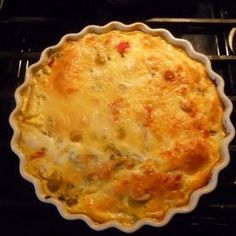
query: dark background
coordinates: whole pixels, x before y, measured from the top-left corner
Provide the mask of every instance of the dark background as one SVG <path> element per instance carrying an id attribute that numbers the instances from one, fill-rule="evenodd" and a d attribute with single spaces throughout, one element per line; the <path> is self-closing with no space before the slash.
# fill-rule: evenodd
<path id="1" fill-rule="evenodd" d="M 8 117 L 15 105 L 13 94 L 15 89 L 24 79 L 25 70 L 29 65 L 38 60 L 40 53 L 44 48 L 57 43 L 65 33 L 78 32 L 85 26 L 89 24 L 104 24 L 112 20 L 117 20 L 127 23 L 142 21 L 153 27 L 159 27 L 168 29 L 176 36 L 190 40 L 196 50 L 208 55 L 212 62 L 214 70 L 223 76 L 226 84 L 225 91 L 235 105 L 236 101 L 236 57 L 229 47 L 227 40 L 228 34 L 232 27 L 236 27 L 236 1 L 211 1 L 203 0 L 199 1 L 187 0 L 172 1 L 130 0 L 96 0 L 78 1 L 60 0 L 56 1 L 42 0 L 38 1 L 22 0 L 4 0 L 3 8 L 0 12 L 0 235 L 10 235 L 14 232 L 18 235 L 83 235 L 87 234 L 94 235 L 125 235 L 116 229 L 111 229 L 99 232 L 93 231 L 83 221 L 67 221 L 61 217 L 54 206 L 40 202 L 35 195 L 33 186 L 22 178 L 19 173 L 19 160 L 11 150 L 9 144 L 12 135 L 12 131 L 8 123 Z M 191 213 L 183 215 L 176 215 L 168 225 L 162 228 L 156 228 L 144 226 L 133 235 L 197 235 L 202 234 L 211 235 L 236 235 L 236 148 L 234 140 L 230 146 L 231 161 L 228 167 L 221 172 L 218 185 L 215 191 L 202 197 L 196 209 Z M 233 111 L 232 120 L 234 124 L 236 120 L 236 115 Z M 190 22 L 187 18 L 194 18 Z"/>

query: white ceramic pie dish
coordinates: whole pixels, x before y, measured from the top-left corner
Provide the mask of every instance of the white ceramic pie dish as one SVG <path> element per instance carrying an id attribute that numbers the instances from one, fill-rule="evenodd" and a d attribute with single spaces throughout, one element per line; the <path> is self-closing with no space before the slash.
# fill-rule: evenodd
<path id="1" fill-rule="evenodd" d="M 66 219 L 73 220 L 80 219 L 85 221 L 89 226 L 95 230 L 102 230 L 113 227 L 117 228 L 122 231 L 132 233 L 144 225 L 149 225 L 159 227 L 166 225 L 176 213 L 186 213 L 191 211 L 196 207 L 200 197 L 204 194 L 208 193 L 214 190 L 217 184 L 219 172 L 228 165 L 230 157 L 228 147 L 235 134 L 234 128 L 230 120 L 230 115 L 232 111 L 232 104 L 229 98 L 224 94 L 224 81 L 221 76 L 220 76 L 212 70 L 210 61 L 206 56 L 195 51 L 192 46 L 188 41 L 182 39 L 178 39 L 172 36 L 170 32 L 164 29 L 152 29 L 142 23 L 137 23 L 126 25 L 119 22 L 111 22 L 103 26 L 91 25 L 84 28 L 81 32 L 73 34 L 68 34 L 63 37 L 57 45 L 45 49 L 42 53 L 39 61 L 28 68 L 26 74 L 24 83 L 18 87 L 15 93 L 16 106 L 14 110 L 11 114 L 9 120 L 11 127 L 13 128 L 14 134 L 11 141 L 11 147 L 12 149 L 20 159 L 20 172 L 23 177 L 34 185 L 37 196 L 41 201 L 54 204 L 62 216 Z M 162 221 L 157 223 L 150 220 L 144 219 L 139 220 L 133 225 L 129 227 L 125 227 L 118 223 L 113 221 L 111 221 L 101 224 L 99 224 L 93 221 L 87 216 L 83 214 L 70 214 L 59 204 L 59 200 L 53 199 L 45 199 L 45 195 L 41 192 L 37 180 L 26 172 L 25 167 L 25 161 L 23 153 L 18 149 L 16 139 L 19 133 L 19 131 L 15 123 L 13 118 L 18 109 L 20 101 L 19 100 L 19 94 L 22 88 L 28 83 L 30 71 L 41 64 L 45 59 L 49 51 L 53 50 L 54 51 L 58 49 L 62 44 L 64 40 L 71 39 L 75 40 L 78 39 L 84 35 L 91 32 L 99 34 L 107 32 L 114 29 L 125 31 L 139 30 L 154 35 L 161 35 L 170 43 L 184 49 L 190 57 L 200 62 L 204 65 L 209 76 L 215 84 L 219 95 L 224 107 L 224 114 L 223 121 L 225 130 L 227 135 L 222 142 L 221 151 L 221 159 L 217 166 L 213 169 L 211 177 L 208 184 L 202 188 L 194 192 L 191 196 L 189 203 L 183 207 L 172 209 L 168 211 L 165 217 Z"/>

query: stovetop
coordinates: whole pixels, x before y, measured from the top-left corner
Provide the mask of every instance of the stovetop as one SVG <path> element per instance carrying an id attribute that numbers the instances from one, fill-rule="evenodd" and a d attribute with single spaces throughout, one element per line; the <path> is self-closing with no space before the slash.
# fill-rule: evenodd
<path id="1" fill-rule="evenodd" d="M 13 94 L 17 86 L 23 82 L 26 68 L 39 59 L 40 53 L 45 47 L 56 44 L 65 33 L 78 32 L 85 26 L 89 24 L 105 24 L 112 20 L 117 20 L 127 23 L 141 21 L 152 27 L 165 28 L 171 31 L 174 36 L 188 39 L 193 45 L 196 50 L 209 56 L 214 70 L 223 76 L 225 83 L 225 92 L 236 106 L 236 56 L 229 47 L 228 36 L 231 29 L 236 26 L 236 5 L 233 1 L 207 0 L 195 1 L 191 0 L 167 1 L 137 0 L 102 0 L 72 1 L 60 0 L 56 1 L 4 0 L 0 15 L 0 160 L 0 235 L 11 235 L 14 231 L 20 235 L 64 235 L 77 234 L 108 235 L 112 234 L 117 235 L 124 234 L 114 228 L 100 232 L 92 231 L 83 221 L 67 221 L 61 217 L 54 206 L 40 202 L 36 197 L 33 186 L 22 178 L 19 173 L 19 161 L 15 154 L 11 151 L 9 143 L 12 135 L 12 131 L 8 123 L 8 117 L 15 105 Z M 193 235 L 197 234 L 236 235 L 236 143 L 234 139 L 230 146 L 231 161 L 228 167 L 221 172 L 216 190 L 202 197 L 196 209 L 192 213 L 181 215 L 176 215 L 167 226 L 160 228 L 145 226 L 133 234 L 136 235 Z M 232 122 L 236 123 L 236 115 L 235 110 L 232 115 Z"/>

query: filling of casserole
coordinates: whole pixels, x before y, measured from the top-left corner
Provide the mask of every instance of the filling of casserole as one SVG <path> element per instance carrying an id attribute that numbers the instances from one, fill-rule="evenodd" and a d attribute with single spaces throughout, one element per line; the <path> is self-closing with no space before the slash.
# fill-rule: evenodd
<path id="1" fill-rule="evenodd" d="M 46 198 L 55 198 L 71 214 L 84 213 L 98 223 L 115 220 L 124 225 L 131 225 L 140 219 L 147 218 L 157 222 L 162 220 L 168 210 L 187 204 L 193 191 L 206 185 L 210 179 L 212 169 L 220 159 L 220 144 L 225 135 L 222 120 L 223 108 L 215 86 L 209 78 L 203 65 L 189 57 L 183 49 L 173 46 L 160 36 L 153 36 L 140 31 L 124 32 L 114 30 L 103 34 L 90 33 L 77 40 L 67 40 L 58 50 L 50 52 L 47 59 L 41 65 L 34 69 L 27 84 L 20 92 L 20 108 L 15 117 L 20 131 L 18 138 L 18 147 L 26 160 L 26 170 L 39 180 L 40 187 Z"/>

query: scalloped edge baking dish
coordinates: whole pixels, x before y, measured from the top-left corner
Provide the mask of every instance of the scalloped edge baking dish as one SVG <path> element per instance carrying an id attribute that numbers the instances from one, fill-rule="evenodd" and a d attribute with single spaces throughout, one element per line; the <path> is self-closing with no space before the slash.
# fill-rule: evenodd
<path id="1" fill-rule="evenodd" d="M 39 61 L 36 63 L 30 66 L 26 72 L 25 80 L 23 84 L 18 87 L 15 92 L 16 107 L 11 114 L 9 120 L 11 126 L 14 132 L 11 142 L 11 147 L 20 160 L 20 172 L 23 177 L 34 185 L 37 196 L 41 201 L 54 204 L 63 218 L 71 220 L 80 219 L 86 222 L 93 230 L 103 230 L 109 228 L 114 227 L 124 232 L 130 233 L 135 231 L 145 225 L 149 225 L 159 227 L 166 225 L 176 213 L 186 213 L 192 211 L 196 206 L 201 196 L 214 190 L 217 184 L 219 172 L 228 165 L 230 159 L 228 147 L 235 134 L 235 130 L 230 120 L 230 115 L 233 108 L 231 101 L 224 93 L 224 79 L 212 70 L 210 61 L 206 56 L 195 51 L 190 43 L 183 39 L 177 39 L 168 31 L 164 29 L 152 29 L 144 24 L 139 22 L 127 25 L 120 22 L 113 21 L 103 26 L 93 25 L 86 26 L 80 33 L 67 34 L 63 36 L 57 45 L 45 49 L 42 53 Z M 44 195 L 41 191 L 35 177 L 33 177 L 26 172 L 24 167 L 25 165 L 24 155 L 20 151 L 17 146 L 16 139 L 19 134 L 19 130 L 15 124 L 14 117 L 18 109 L 19 103 L 20 103 L 19 94 L 21 90 L 28 82 L 30 72 L 44 61 L 48 53 L 57 50 L 65 40 L 76 40 L 86 34 L 91 32 L 99 34 L 107 32 L 114 29 L 125 31 L 140 30 L 148 33 L 152 35 L 161 35 L 170 43 L 184 49 L 190 57 L 200 62 L 204 65 L 209 76 L 216 85 L 220 98 L 224 106 L 224 113 L 223 122 L 227 135 L 222 142 L 221 151 L 221 160 L 217 166 L 213 169 L 211 178 L 206 186 L 197 190 L 191 195 L 189 203 L 185 206 L 169 210 L 163 220 L 159 223 L 150 220 L 144 219 L 139 220 L 133 225 L 129 227 L 125 227 L 114 221 L 109 221 L 103 224 L 99 224 L 93 221 L 87 216 L 83 214 L 68 214 L 57 199 L 45 199 Z"/>

